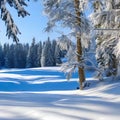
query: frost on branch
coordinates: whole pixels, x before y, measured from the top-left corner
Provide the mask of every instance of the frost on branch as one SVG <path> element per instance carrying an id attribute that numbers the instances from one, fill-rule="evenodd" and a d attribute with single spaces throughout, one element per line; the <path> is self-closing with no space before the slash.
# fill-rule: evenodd
<path id="1" fill-rule="evenodd" d="M 97 72 L 97 77 L 100 81 L 101 80 L 103 79 L 103 75 L 101 69 L 98 69 L 96 66 L 95 62 L 96 60 L 90 57 L 93 55 L 94 57 L 93 52 L 92 48 L 93 49 L 92 47 L 91 49 L 89 52 L 85 52 L 84 56 L 81 57 L 82 61 L 81 59 L 81 62 L 77 62 L 77 56 L 79 56 L 77 52 L 76 53 L 76 48 L 75 46 L 71 44 L 71 46 L 70 46 L 66 56 L 67 62 L 63 63 L 61 67 L 61 71 L 65 73 L 67 77 L 67 80 L 71 80 L 69 79 L 71 78 L 73 73 L 75 72 L 78 67 L 83 68 L 86 70 L 94 70 L 92 71 Z"/>
<path id="2" fill-rule="evenodd" d="M 117 71 L 116 67 L 117 63 L 117 60 L 114 53 L 114 48 L 117 44 L 117 40 L 115 36 L 114 37 L 115 31 L 114 34 L 112 34 L 108 31 L 109 32 L 105 35 L 106 34 L 102 34 L 102 36 L 98 37 L 96 41 L 97 41 L 96 56 L 96 57 L 98 64 L 99 70 L 100 68 L 103 72 L 105 76 L 107 76 L 116 75 L 116 71 Z"/>
<path id="3" fill-rule="evenodd" d="M 96 56 L 98 64 L 99 69 L 103 72 L 105 76 L 116 76 L 117 72 L 118 60 L 116 56 L 118 56 L 118 51 L 117 53 L 118 47 L 116 47 L 118 40 L 119 42 L 120 31 L 119 33 L 120 25 L 120 1 L 118 0 L 94 0 L 93 3 L 94 8 L 94 12 L 90 17 L 96 30 L 96 45 L 97 43 L 96 50 Z M 117 50 L 114 50 L 115 49 Z"/>
<path id="4" fill-rule="evenodd" d="M 113 52 L 116 56 L 119 61 L 120 59 L 120 35 L 118 39 L 117 41 L 118 41 L 116 46 L 114 48 L 114 52 Z"/>
<path id="5" fill-rule="evenodd" d="M 73 72 L 75 71 L 76 67 L 78 67 L 79 62 L 78 64 L 77 59 L 77 58 L 75 54 L 75 50 L 76 50 L 75 46 L 70 46 L 66 56 L 67 62 L 62 64 L 61 68 L 61 72 L 62 71 L 66 74 L 67 78 L 68 81 L 71 77 Z"/>
<path id="6" fill-rule="evenodd" d="M 8 1 L 4 0 L 1 0 L 0 3 L 1 14 L 1 18 L 5 23 L 7 29 L 6 30 L 6 37 L 7 35 L 9 39 L 11 38 L 14 40 L 12 41 L 18 42 L 19 40 L 20 39 L 16 36 L 19 34 L 21 34 L 18 28 L 14 22 L 14 21 L 11 14 L 10 15 L 10 11 L 7 9 L 6 5 L 7 3 L 11 6 L 9 7 L 14 7 L 17 11 L 18 12 L 18 16 L 20 16 L 24 17 L 30 14 L 25 10 L 23 6 L 27 6 L 27 5 L 24 0 L 6 0 Z"/>
<path id="7" fill-rule="evenodd" d="M 89 46 L 91 33 L 91 25 L 89 21 L 86 17 L 84 13 L 85 7 L 87 7 L 88 1 L 89 0 L 81 0 L 80 3 L 79 8 L 80 6 L 80 11 L 82 11 L 82 15 L 80 16 L 81 18 L 81 26 L 78 26 L 76 23 L 76 16 L 77 18 L 75 11 L 76 13 L 75 9 L 74 2 L 73 0 L 44 0 L 44 14 L 48 17 L 48 21 L 47 26 L 45 30 L 48 32 L 50 32 L 54 27 L 58 27 L 59 28 L 58 26 L 62 27 L 63 29 L 65 28 L 69 28 L 70 32 L 69 31 L 69 35 L 75 38 L 76 38 L 76 34 L 79 34 L 81 36 L 82 42 L 82 46 L 85 48 Z"/>

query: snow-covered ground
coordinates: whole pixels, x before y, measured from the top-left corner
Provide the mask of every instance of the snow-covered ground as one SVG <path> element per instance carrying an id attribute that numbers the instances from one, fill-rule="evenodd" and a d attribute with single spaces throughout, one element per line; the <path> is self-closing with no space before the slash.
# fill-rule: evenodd
<path id="1" fill-rule="evenodd" d="M 85 88 L 85 90 L 81 91 L 76 89 L 78 86 L 77 78 L 77 74 L 75 72 L 71 81 L 66 81 L 65 77 L 64 73 L 63 73 L 59 71 L 59 67 L 50 68 L 44 68 L 22 69 L 0 70 L 0 120 L 120 120 L 120 81 L 110 80 L 100 82 L 91 77 L 91 72 L 86 72 L 87 80 L 90 84 L 90 86 Z"/>

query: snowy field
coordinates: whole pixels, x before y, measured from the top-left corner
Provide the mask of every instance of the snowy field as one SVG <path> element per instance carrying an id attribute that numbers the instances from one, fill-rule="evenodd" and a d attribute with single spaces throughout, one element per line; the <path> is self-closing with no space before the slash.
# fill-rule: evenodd
<path id="1" fill-rule="evenodd" d="M 90 86 L 85 88 L 86 89 L 82 91 L 75 89 L 79 86 L 77 80 L 77 75 L 75 72 L 71 81 L 66 81 L 64 73 L 60 72 L 59 67 L 55 67 L 53 68 L 45 68 L 23 69 L 0 70 L 0 120 L 120 120 L 120 81 L 110 80 L 100 82 L 91 77 L 91 72 L 86 72 L 87 80 L 90 84 Z"/>

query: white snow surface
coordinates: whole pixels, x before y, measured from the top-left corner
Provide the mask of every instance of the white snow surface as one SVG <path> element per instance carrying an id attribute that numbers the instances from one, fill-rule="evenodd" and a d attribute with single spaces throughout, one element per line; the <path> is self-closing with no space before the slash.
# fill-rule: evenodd
<path id="1" fill-rule="evenodd" d="M 45 68 L 40 68 L 18 69 L 8 69 L 0 70 L 0 120 L 120 120 L 120 80 L 107 79 L 101 82 L 92 77 L 92 71 L 86 71 L 87 81 L 90 85 L 82 91 L 76 89 L 79 85 L 77 81 L 77 73 L 74 73 L 71 81 L 67 81 L 65 77 L 64 73 L 60 72 L 60 67 L 47 67 Z"/>

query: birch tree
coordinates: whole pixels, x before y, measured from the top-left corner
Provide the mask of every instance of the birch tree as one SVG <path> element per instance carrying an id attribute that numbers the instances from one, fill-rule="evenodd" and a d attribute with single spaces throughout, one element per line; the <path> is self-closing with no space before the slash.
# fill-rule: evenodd
<path id="1" fill-rule="evenodd" d="M 75 38 L 76 40 L 76 60 L 77 66 L 76 64 L 72 64 L 74 68 L 75 68 L 76 65 L 78 68 L 79 79 L 80 85 L 80 89 L 83 89 L 83 84 L 85 80 L 84 65 L 84 59 L 83 48 L 88 47 L 90 41 L 89 40 L 87 36 L 89 36 L 90 31 L 90 27 L 89 22 L 86 18 L 84 12 L 85 8 L 88 3 L 88 0 L 53 0 L 43 0 L 44 8 L 44 12 L 47 16 L 49 21 L 48 20 L 46 31 L 49 32 L 53 28 L 57 26 L 61 26 L 63 28 L 69 28 L 70 32 L 66 35 L 70 37 L 71 36 Z"/>

